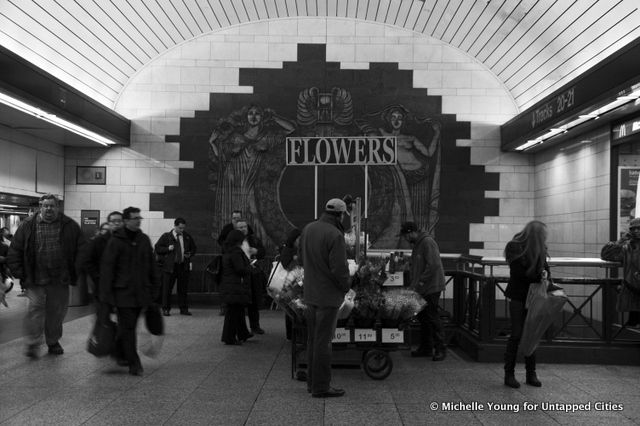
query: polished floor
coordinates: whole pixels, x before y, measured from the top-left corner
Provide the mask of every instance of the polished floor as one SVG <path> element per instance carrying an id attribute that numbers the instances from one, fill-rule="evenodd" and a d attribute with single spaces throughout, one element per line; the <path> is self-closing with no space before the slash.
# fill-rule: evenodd
<path id="1" fill-rule="evenodd" d="M 585 365 L 546 364 L 537 368 L 544 387 L 536 388 L 524 385 L 517 391 L 503 386 L 501 364 L 477 364 L 452 350 L 446 360 L 440 363 L 410 357 L 408 350 L 391 352 L 395 368 L 386 380 L 371 380 L 360 368 L 334 368 L 333 384 L 346 390 L 344 398 L 314 399 L 306 391 L 305 383 L 291 379 L 290 347 L 285 338 L 283 312 L 262 310 L 262 325 L 266 332 L 241 346 L 226 346 L 220 343 L 222 320 L 216 308 L 194 308 L 192 317 L 173 315 L 166 319 L 167 333 L 161 352 L 156 358 L 141 357 L 145 369 L 143 377 L 129 376 L 126 368 L 116 366 L 112 360 L 95 358 L 84 350 L 92 319 L 85 308 L 71 308 L 62 341 L 66 353 L 58 357 L 44 355 L 33 361 L 23 356 L 24 343 L 18 331 L 27 300 L 10 293 L 8 309 L 0 306 L 0 424 L 5 425 L 286 425 L 435 425 L 460 424 L 496 425 L 513 424 L 549 425 L 553 424 L 608 425 L 640 424 L 640 367 Z M 150 336 L 141 326 L 139 344 L 143 351 L 150 346 Z M 524 369 L 519 365 L 518 377 L 524 381 Z"/>

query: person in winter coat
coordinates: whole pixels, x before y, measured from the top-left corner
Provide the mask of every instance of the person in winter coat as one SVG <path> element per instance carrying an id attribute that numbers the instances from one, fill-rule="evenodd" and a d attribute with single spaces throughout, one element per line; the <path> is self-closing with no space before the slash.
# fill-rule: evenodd
<path id="1" fill-rule="evenodd" d="M 78 255 L 85 243 L 85 239 L 77 223 L 59 211 L 59 200 L 54 194 L 45 194 L 40 199 L 40 209 L 37 215 L 26 218 L 16 232 L 9 249 L 7 263 L 12 274 L 20 280 L 26 291 L 29 302 L 25 323 L 27 342 L 26 356 L 32 358 L 37 357 L 43 334 L 50 354 L 59 356 L 65 352 L 59 342 L 63 332 L 63 321 L 68 309 L 69 295 L 69 285 L 76 285 L 77 281 L 76 263 Z"/>
<path id="2" fill-rule="evenodd" d="M 401 225 L 400 235 L 404 237 L 413 247 L 411 258 L 411 268 L 410 273 L 411 287 L 425 299 L 426 305 L 417 315 L 420 325 L 420 345 L 411 355 L 415 357 L 432 357 L 432 361 L 443 361 L 446 356 L 446 350 L 443 327 L 438 311 L 438 304 L 441 293 L 445 288 L 445 276 L 438 245 L 428 233 L 420 231 L 414 222 L 406 222 Z"/>
<path id="3" fill-rule="evenodd" d="M 345 390 L 331 387 L 331 364 L 332 352 L 331 341 L 335 332 L 339 307 L 344 301 L 345 294 L 349 291 L 351 283 L 349 272 L 344 234 L 341 223 L 347 210 L 346 205 L 341 199 L 335 198 L 328 201 L 322 216 L 304 227 L 300 239 L 300 256 L 304 270 L 304 301 L 307 306 L 305 314 L 307 323 L 307 389 L 315 398 L 340 397 L 345 394 Z"/>
<path id="4" fill-rule="evenodd" d="M 142 217 L 138 208 L 128 207 L 123 212 L 124 227 L 115 231 L 109 241 L 102 257 L 100 272 L 100 300 L 116 307 L 118 322 L 116 341 L 117 346 L 121 348 L 125 360 L 129 366 L 129 374 L 140 376 L 144 372 L 136 349 L 136 332 L 137 322 L 142 310 L 151 306 L 159 295 L 160 283 L 152 246 L 149 237 L 140 230 L 140 224 Z"/>
<path id="5" fill-rule="evenodd" d="M 245 307 L 251 303 L 251 280 L 252 268 L 249 258 L 249 247 L 244 232 L 237 230 L 233 230 L 228 233 L 225 241 L 222 262 L 222 276 L 220 282 L 220 291 L 222 299 L 226 306 L 225 317 L 221 341 L 228 345 L 239 345 L 252 336 L 246 326 L 245 313 Z"/>
<path id="6" fill-rule="evenodd" d="M 505 258 L 509 265 L 510 271 L 509 280 L 504 294 L 509 300 L 509 307 L 511 323 L 511 334 L 508 340 L 504 357 L 505 361 L 504 368 L 505 372 L 504 385 L 514 388 L 519 388 L 520 384 L 515 378 L 515 368 L 519 344 L 527 312 L 525 304 L 530 285 L 541 281 L 543 271 L 547 271 L 549 277 L 548 257 L 546 244 L 547 236 L 547 229 L 545 224 L 539 221 L 531 221 L 507 243 L 504 252 Z M 526 383 L 531 386 L 540 387 L 542 383 L 537 379 L 536 368 L 536 357 L 534 352 L 531 356 L 525 357 Z"/>
<path id="7" fill-rule="evenodd" d="M 608 261 L 621 262 L 623 265 L 623 283 L 618 296 L 616 309 L 620 312 L 628 312 L 628 321 L 624 324 L 628 327 L 637 327 L 640 323 L 640 218 L 633 218 L 629 224 L 629 232 L 617 241 L 608 243 L 601 249 L 601 258 Z"/>

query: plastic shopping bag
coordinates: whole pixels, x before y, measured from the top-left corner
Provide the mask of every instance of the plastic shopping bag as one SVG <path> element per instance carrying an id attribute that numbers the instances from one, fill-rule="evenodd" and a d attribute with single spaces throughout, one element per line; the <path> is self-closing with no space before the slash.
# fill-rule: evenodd
<path id="1" fill-rule="evenodd" d="M 545 272 L 542 281 L 538 283 L 531 284 L 525 305 L 528 310 L 527 316 L 525 320 L 519 346 L 519 351 L 526 356 L 530 356 L 536 349 L 542 336 L 552 323 L 556 315 L 560 313 L 567 299 L 565 292 L 561 288 L 550 292 L 546 292 L 549 284 Z"/>
<path id="2" fill-rule="evenodd" d="M 339 309 L 338 314 L 338 320 L 346 319 L 350 314 L 354 306 L 356 293 L 352 288 L 346 294 L 343 302 Z"/>
<path id="3" fill-rule="evenodd" d="M 275 261 L 273 264 L 268 283 L 267 287 L 270 292 L 281 292 L 285 284 L 288 272 L 283 266 L 281 262 Z"/>

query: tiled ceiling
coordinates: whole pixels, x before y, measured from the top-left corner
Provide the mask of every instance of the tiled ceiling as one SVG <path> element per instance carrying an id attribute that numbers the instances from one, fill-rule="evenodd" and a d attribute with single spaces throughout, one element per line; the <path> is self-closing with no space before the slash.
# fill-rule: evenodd
<path id="1" fill-rule="evenodd" d="M 468 53 L 489 68 L 512 94 L 519 108 L 523 110 L 630 42 L 640 36 L 639 0 L 293 0 L 0 0 L 0 43 L 6 47 L 107 106 L 113 107 L 120 92 L 131 77 L 146 64 L 165 51 L 186 40 L 233 25 L 264 20 L 307 16 L 344 17 L 393 25 L 438 39 Z"/>

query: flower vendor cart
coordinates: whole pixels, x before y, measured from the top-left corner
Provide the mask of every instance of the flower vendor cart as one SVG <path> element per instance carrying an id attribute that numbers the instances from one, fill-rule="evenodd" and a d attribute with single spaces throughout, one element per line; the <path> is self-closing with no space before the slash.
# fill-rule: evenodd
<path id="1" fill-rule="evenodd" d="M 345 301 L 339 312 L 337 325 L 333 340 L 333 352 L 354 351 L 361 355 L 355 357 L 357 363 L 371 379 L 382 380 L 389 376 L 393 369 L 393 361 L 388 352 L 410 348 L 410 338 L 409 323 L 425 304 L 424 300 L 415 292 L 403 286 L 403 265 L 391 256 L 388 258 L 373 258 L 363 261 L 358 265 L 353 264 L 354 270 L 352 289 L 345 297 Z M 270 282 L 269 292 L 278 306 L 289 316 L 293 323 L 291 369 L 293 378 L 305 361 L 301 355 L 306 349 L 307 336 L 304 312 L 306 308 L 303 297 L 304 272 L 301 267 L 288 272 L 281 287 Z"/>

